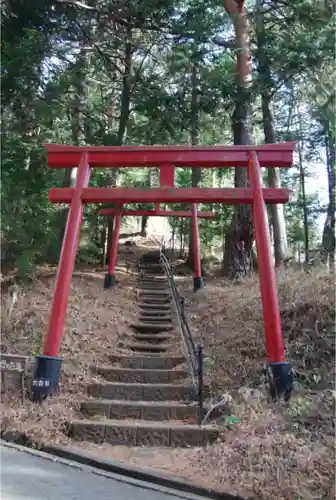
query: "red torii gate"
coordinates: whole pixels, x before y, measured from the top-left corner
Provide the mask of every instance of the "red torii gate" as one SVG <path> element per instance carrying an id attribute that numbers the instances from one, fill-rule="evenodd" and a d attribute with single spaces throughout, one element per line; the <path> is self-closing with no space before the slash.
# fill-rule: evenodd
<path id="1" fill-rule="evenodd" d="M 110 208 L 104 208 L 99 211 L 99 215 L 110 216 L 115 216 L 115 222 L 112 241 L 110 251 L 108 269 L 104 282 L 104 288 L 107 289 L 114 286 L 116 281 L 114 273 L 117 257 L 118 243 L 122 218 L 124 216 L 153 216 L 166 217 L 171 216 L 181 218 L 192 218 L 192 227 L 194 270 L 194 292 L 205 287 L 201 273 L 200 242 L 198 228 L 198 218 L 213 218 L 217 215 L 212 211 L 204 212 L 197 212 L 197 204 L 192 203 L 192 211 L 185 211 L 181 210 L 169 211 L 160 209 L 160 204 L 156 204 L 156 210 L 126 210 L 121 207 L 112 209 Z"/>
<path id="2" fill-rule="evenodd" d="M 61 370 L 61 360 L 59 351 L 83 213 L 84 203 L 114 203 L 122 205 L 129 202 L 166 203 L 182 202 L 195 204 L 201 202 L 236 203 L 252 204 L 257 253 L 259 264 L 259 273 L 269 372 L 273 395 L 289 397 L 293 382 L 293 372 L 290 364 L 285 361 L 285 357 L 281 324 L 267 213 L 265 203 L 284 203 L 288 201 L 290 193 L 287 189 L 262 187 L 261 167 L 276 167 L 289 168 L 292 163 L 294 142 L 259 146 L 160 146 L 82 147 L 58 145 L 46 145 L 49 168 L 78 168 L 75 188 L 54 188 L 49 191 L 49 200 L 54 203 L 70 203 L 69 211 L 58 268 L 48 327 L 45 337 L 42 354 L 37 357 L 35 375 L 32 385 L 32 396 L 34 400 L 40 400 L 57 389 Z M 221 167 L 244 167 L 248 169 L 249 188 L 174 188 L 174 171 L 177 166 L 195 166 L 208 168 Z M 146 167 L 160 166 L 160 188 L 88 188 L 90 168 Z"/>

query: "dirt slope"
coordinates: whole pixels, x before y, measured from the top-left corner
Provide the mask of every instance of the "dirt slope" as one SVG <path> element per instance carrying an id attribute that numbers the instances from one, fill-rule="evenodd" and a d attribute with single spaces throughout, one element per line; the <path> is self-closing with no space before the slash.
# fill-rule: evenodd
<path id="1" fill-rule="evenodd" d="M 182 277 L 177 280 L 186 298 L 188 316 L 195 335 L 205 344 L 208 381 L 213 389 L 214 401 L 223 398 L 225 403 L 219 419 L 223 425 L 223 434 L 218 443 L 205 449 L 155 450 L 85 445 L 88 452 L 181 476 L 204 485 L 262 499 L 332 499 L 334 482 L 333 417 L 334 394 L 332 382 L 334 378 L 334 291 L 332 279 L 323 271 L 312 274 L 279 275 L 278 280 L 287 351 L 301 377 L 292 401 L 289 405 L 268 403 L 258 374 L 265 359 L 264 337 L 257 280 L 246 281 L 243 285 L 234 285 L 217 280 L 210 280 L 205 291 L 195 296 L 191 291 L 191 280 Z M 38 441 L 60 442 L 73 447 L 77 445 L 64 436 L 64 422 L 74 417 L 84 396 L 85 384 L 91 377 L 88 371 L 88 364 L 95 361 L 107 362 L 109 353 L 115 352 L 133 314 L 134 286 L 135 277 L 120 264 L 117 276 L 120 282 L 117 292 L 102 291 L 103 272 L 81 270 L 74 276 L 62 351 L 65 361 L 60 395 L 40 405 L 34 405 L 27 401 L 22 405 L 17 394 L 6 395 L 1 402 L 2 431 L 24 431 Z M 9 319 L 11 299 L 5 292 L 2 297 L 2 346 L 6 352 L 35 355 L 46 327 L 55 274 L 48 277 L 44 274 L 39 280 L 18 290 L 18 299 Z"/>

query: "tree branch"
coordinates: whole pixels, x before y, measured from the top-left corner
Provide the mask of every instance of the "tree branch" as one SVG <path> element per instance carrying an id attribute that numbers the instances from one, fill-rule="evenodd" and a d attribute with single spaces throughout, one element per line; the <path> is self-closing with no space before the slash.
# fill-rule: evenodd
<path id="1" fill-rule="evenodd" d="M 237 0 L 224 0 L 224 7 L 227 12 L 231 17 L 239 12 L 239 7 L 237 2 L 235 1 Z"/>
<path id="2" fill-rule="evenodd" d="M 123 73 L 122 71 L 115 62 L 105 53 L 103 51 L 100 47 L 97 42 L 93 41 L 92 38 L 85 30 L 80 24 L 78 21 L 74 21 L 79 29 L 82 33 L 84 38 L 91 43 L 94 48 L 98 53 L 100 55 L 104 58 L 106 62 L 108 62 L 121 76 Z"/>
<path id="3" fill-rule="evenodd" d="M 135 76 L 134 80 L 135 80 L 131 90 L 131 93 L 133 93 L 137 84 L 138 83 L 140 74 L 145 61 L 150 54 L 152 50 L 154 47 L 158 42 L 153 42 L 155 43 L 152 43 L 148 50 L 147 50 L 138 67 L 136 71 L 134 76 Z"/>
<path id="4" fill-rule="evenodd" d="M 235 47 L 235 40 L 232 39 L 228 40 L 224 40 L 217 37 L 212 39 L 213 43 L 214 43 L 219 46 L 228 49 L 234 49 Z"/>
<path id="5" fill-rule="evenodd" d="M 99 9 L 96 8 L 88 5 L 80 1 L 76 0 L 57 0 L 59 4 L 60 3 L 67 4 L 71 5 L 75 7 L 81 8 L 87 10 L 98 12 L 100 12 Z"/>
<path id="6" fill-rule="evenodd" d="M 132 21 L 128 19 L 125 19 L 116 14 L 113 10 L 109 9 L 100 9 L 96 7 L 89 6 L 83 2 L 79 0 L 57 0 L 58 4 L 68 5 L 77 8 L 83 9 L 87 11 L 94 12 L 100 15 L 104 15 L 111 21 L 121 26 L 128 28 L 140 28 L 144 30 L 160 31 L 160 29 L 166 27 L 166 25 L 159 25 L 148 23 L 147 25 L 148 20 L 141 20 L 140 22 Z"/>

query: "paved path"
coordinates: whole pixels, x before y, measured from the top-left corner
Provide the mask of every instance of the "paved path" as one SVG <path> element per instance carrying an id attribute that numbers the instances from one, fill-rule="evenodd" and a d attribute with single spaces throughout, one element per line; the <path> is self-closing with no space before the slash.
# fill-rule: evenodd
<path id="1" fill-rule="evenodd" d="M 126 479 L 121 476 L 110 474 L 106 474 L 89 467 L 79 466 L 73 462 L 56 459 L 50 460 L 39 453 L 35 454 L 1 444 L 0 449 L 1 466 L 0 471 L 1 478 L 0 493 L 1 500 L 111 500 L 165 500 L 192 499 L 197 500 L 197 497 L 179 492 L 175 494 L 172 490 L 161 488 L 155 490 L 146 488 L 146 484 L 132 479 Z"/>

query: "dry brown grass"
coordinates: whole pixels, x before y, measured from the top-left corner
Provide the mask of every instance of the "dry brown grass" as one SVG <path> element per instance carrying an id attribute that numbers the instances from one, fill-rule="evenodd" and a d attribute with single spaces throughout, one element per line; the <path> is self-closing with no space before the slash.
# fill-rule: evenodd
<path id="1" fill-rule="evenodd" d="M 251 380 L 265 361 L 265 345 L 261 306 L 259 282 L 257 278 L 252 278 L 239 285 L 234 285 L 219 279 L 211 281 L 206 287 L 206 291 L 196 295 L 192 293 L 190 283 L 182 282 L 180 287 L 187 299 L 186 304 L 189 320 L 197 337 L 203 340 L 208 357 L 208 369 L 211 374 L 214 369 L 212 381 L 220 391 L 229 386 L 239 386 Z M 306 377 L 328 380 L 333 365 L 334 351 L 335 294 L 332 276 L 322 270 L 316 270 L 310 274 L 298 272 L 280 273 L 277 278 L 283 328 L 288 358 L 290 358 L 299 374 Z"/>
<path id="2" fill-rule="evenodd" d="M 235 417 L 240 422 L 227 429 L 222 441 L 202 452 L 198 452 L 191 460 L 210 482 L 225 489 L 230 483 L 239 483 L 253 492 L 256 498 L 307 499 L 334 498 L 334 416 L 335 296 L 333 278 L 323 270 L 316 270 L 310 274 L 289 271 L 278 275 L 278 286 L 284 335 L 288 359 L 292 361 L 299 380 L 290 404 L 274 404 L 267 401 L 265 389 L 260 385 L 260 369 L 265 361 L 265 347 L 258 279 L 251 279 L 240 285 L 234 285 L 217 280 L 212 281 L 203 294 L 194 296 L 185 285 L 188 315 L 193 328 L 204 343 L 207 356 L 208 380 L 218 398 L 225 397 L 225 413 Z M 224 415 L 222 421 L 230 422 Z"/>
<path id="3" fill-rule="evenodd" d="M 65 422 L 75 416 L 78 411 L 80 402 L 85 396 L 86 384 L 93 378 L 88 367 L 93 363 L 109 364 L 109 355 L 118 351 L 118 342 L 129 330 L 128 324 L 135 315 L 133 304 L 135 293 L 135 277 L 130 274 L 126 274 L 124 268 L 119 267 L 117 275 L 120 284 L 117 292 L 103 290 L 103 272 L 84 270 L 75 273 L 73 278 L 64 333 L 61 348 L 61 354 L 63 358 L 61 388 L 60 395 L 45 402 L 41 405 L 36 405 L 26 401 L 22 406 L 16 394 L 4 394 L 1 403 L 1 414 L 2 432 L 7 429 L 24 431 L 37 440 L 51 440 L 64 443 L 68 441 L 63 432 Z M 2 305 L 2 351 L 14 354 L 21 354 L 33 357 L 38 353 L 47 324 L 56 272 L 43 270 L 38 281 L 20 288 L 16 287 L 17 299 L 14 307 L 10 315 L 12 300 L 9 292 L 3 294 L 1 299 Z"/>
<path id="4" fill-rule="evenodd" d="M 191 291 L 191 278 L 179 278 L 180 287 L 187 299 L 186 306 L 192 329 L 205 345 L 208 380 L 216 398 L 226 397 L 225 414 L 218 418 L 223 423 L 223 434 L 216 444 L 205 449 L 191 449 L 181 450 L 129 448 L 72 443 L 63 433 L 64 422 L 78 415 L 79 402 L 85 397 L 85 385 L 91 378 L 87 366 L 92 362 L 108 363 L 108 354 L 117 351 L 117 341 L 127 332 L 127 323 L 133 315 L 134 279 L 120 268 L 118 277 L 122 281 L 117 293 L 102 291 L 102 273 L 82 271 L 74 277 L 62 352 L 65 359 L 61 395 L 38 406 L 26 402 L 22 406 L 17 397 L 6 396 L 1 407 L 2 429 L 23 430 L 36 439 L 81 447 L 91 454 L 162 471 L 185 478 L 202 485 L 260 499 L 307 500 L 334 498 L 334 393 L 333 389 L 334 369 L 334 285 L 331 277 L 321 270 L 310 274 L 297 273 L 278 275 L 278 282 L 286 349 L 300 377 L 292 401 L 288 404 L 273 404 L 268 401 L 263 386 L 259 384 L 259 372 L 265 360 L 265 348 L 258 280 L 252 279 L 238 286 L 215 279 L 207 283 L 205 292 L 195 295 Z M 10 352 L 30 355 L 36 352 L 46 325 L 54 277 L 48 277 L 21 289 L 9 322 L 3 312 L 2 345 Z M 2 299 L 3 311 L 9 311 L 10 303 L 5 293 Z"/>

